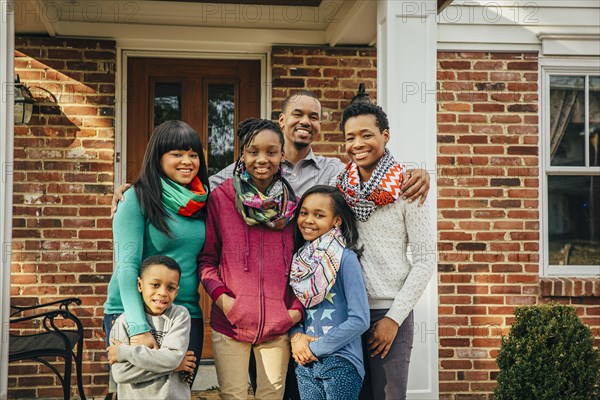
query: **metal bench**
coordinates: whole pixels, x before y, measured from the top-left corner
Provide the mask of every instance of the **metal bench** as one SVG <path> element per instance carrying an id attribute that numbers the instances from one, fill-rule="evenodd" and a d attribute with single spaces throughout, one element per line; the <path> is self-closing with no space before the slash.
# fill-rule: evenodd
<path id="1" fill-rule="evenodd" d="M 70 399 L 72 363 L 74 359 L 79 394 L 82 400 L 85 400 L 82 377 L 82 356 L 84 332 L 82 322 L 68 309 L 71 304 L 81 305 L 81 298 L 67 298 L 62 300 L 31 306 L 23 306 L 11 305 L 10 324 L 13 331 L 22 327 L 16 325 L 29 321 L 39 321 L 40 331 L 32 334 L 15 334 L 11 332 L 9 336 L 9 362 L 21 360 L 35 360 L 47 366 L 56 374 L 62 386 L 64 399 Z M 59 357 L 64 359 L 64 374 L 61 374 L 58 368 L 42 357 Z M 26 325 L 28 332 L 30 326 Z M 65 321 L 73 322 L 65 324 Z"/>

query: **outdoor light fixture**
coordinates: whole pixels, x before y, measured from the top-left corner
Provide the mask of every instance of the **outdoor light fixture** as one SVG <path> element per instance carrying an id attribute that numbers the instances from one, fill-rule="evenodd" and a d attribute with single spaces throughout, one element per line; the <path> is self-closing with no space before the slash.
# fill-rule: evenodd
<path id="1" fill-rule="evenodd" d="M 359 88 L 357 93 L 352 99 L 350 103 L 350 104 L 355 103 L 371 103 L 370 97 L 369 96 L 366 92 L 364 83 L 359 83 Z"/>
<path id="2" fill-rule="evenodd" d="M 33 110 L 33 105 L 35 101 L 30 91 L 26 86 L 21 83 L 18 74 L 15 81 L 14 90 L 14 98 L 15 102 L 14 113 L 14 121 L 16 125 L 23 125 L 29 123 L 32 116 Z"/>

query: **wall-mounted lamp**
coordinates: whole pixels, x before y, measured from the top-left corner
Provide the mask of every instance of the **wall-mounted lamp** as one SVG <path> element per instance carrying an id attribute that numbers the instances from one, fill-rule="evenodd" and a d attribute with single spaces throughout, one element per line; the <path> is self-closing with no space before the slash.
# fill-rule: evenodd
<path id="1" fill-rule="evenodd" d="M 33 110 L 33 105 L 35 101 L 29 89 L 25 85 L 21 83 L 18 75 L 17 75 L 14 87 L 14 98 L 15 102 L 14 113 L 14 121 L 16 125 L 23 125 L 29 123 L 32 116 Z"/>
<path id="2" fill-rule="evenodd" d="M 367 103 L 371 103 L 370 96 L 366 93 L 365 84 L 360 82 L 359 87 L 357 94 L 352 98 L 350 104 L 360 102 Z"/>
<path id="3" fill-rule="evenodd" d="M 60 105 L 58 103 L 56 96 L 44 87 L 36 86 L 31 86 L 28 88 L 35 101 L 34 108 L 34 112 L 41 115 L 56 114 L 60 115 L 61 113 Z"/>

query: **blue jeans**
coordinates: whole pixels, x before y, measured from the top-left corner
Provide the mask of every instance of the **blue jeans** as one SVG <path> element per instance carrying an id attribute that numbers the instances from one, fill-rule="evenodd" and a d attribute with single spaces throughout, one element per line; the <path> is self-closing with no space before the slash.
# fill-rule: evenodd
<path id="1" fill-rule="evenodd" d="M 196 358 L 196 367 L 193 373 L 194 379 L 198 370 L 202 352 L 204 329 L 203 318 L 192 318 L 191 321 L 190 340 L 188 350 L 192 350 Z M 103 320 L 103 329 L 105 333 L 106 347 L 110 346 L 110 332 L 114 323 L 120 314 L 105 314 Z"/>
<path id="2" fill-rule="evenodd" d="M 297 378 L 301 400 L 354 400 L 358 399 L 362 384 L 362 379 L 358 372 L 352 363 L 343 357 L 335 356 L 330 356 L 319 359 L 319 361 L 310 363 L 303 366 L 297 365 L 295 370 Z"/>

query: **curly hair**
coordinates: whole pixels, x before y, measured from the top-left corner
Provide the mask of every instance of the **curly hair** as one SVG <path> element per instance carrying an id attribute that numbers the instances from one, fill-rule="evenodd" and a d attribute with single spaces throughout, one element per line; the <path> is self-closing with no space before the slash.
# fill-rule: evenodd
<path id="1" fill-rule="evenodd" d="M 170 257 L 162 255 L 154 255 L 150 256 L 143 260 L 139 270 L 139 276 L 141 277 L 146 270 L 155 265 L 160 265 L 164 266 L 170 270 L 176 271 L 181 276 L 181 268 L 177 261 Z"/>
<path id="2" fill-rule="evenodd" d="M 341 123 L 341 129 L 344 134 L 345 132 L 345 125 L 348 119 L 362 115 L 373 115 L 376 120 L 376 124 L 380 131 L 389 130 L 389 122 L 386 114 L 381 107 L 371 103 L 361 102 L 354 102 L 347 107 L 343 112 Z"/>

